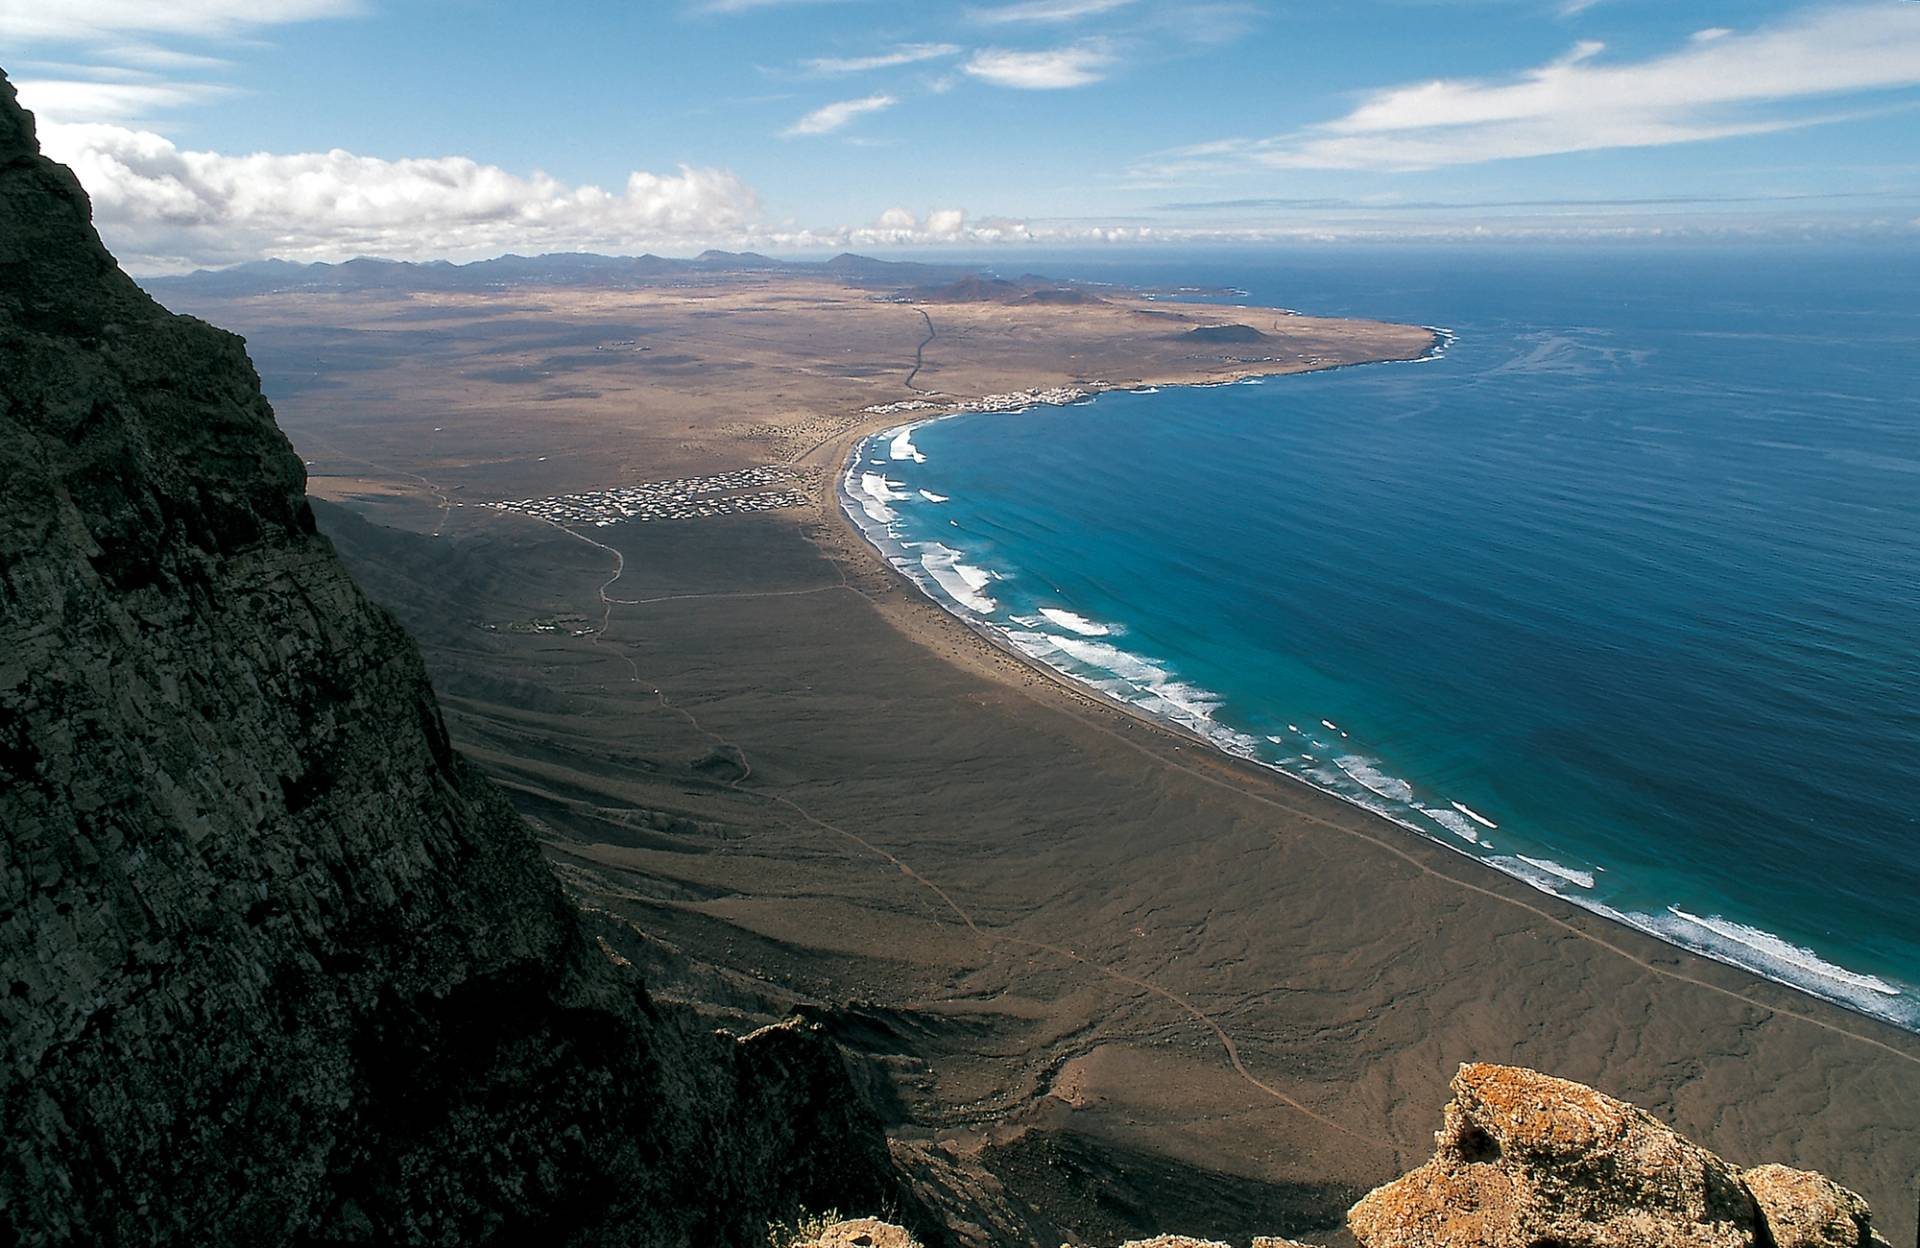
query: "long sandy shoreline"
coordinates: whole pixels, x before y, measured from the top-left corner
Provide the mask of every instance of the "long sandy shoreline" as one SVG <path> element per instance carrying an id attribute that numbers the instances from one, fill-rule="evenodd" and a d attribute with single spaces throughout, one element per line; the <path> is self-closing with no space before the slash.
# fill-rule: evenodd
<path id="1" fill-rule="evenodd" d="M 893 412 L 860 424 L 831 441 L 831 458 L 821 476 L 819 505 L 832 514 L 844 536 L 895 583 L 910 589 L 910 621 L 903 630 L 914 637 L 930 626 L 944 632 L 957 625 L 961 635 L 996 658 L 1044 679 L 1046 688 L 1080 706 L 1115 713 L 1161 737 L 1202 748 L 1240 777 L 1244 795 L 1260 799 L 1246 788 L 1276 779 L 1342 806 L 1392 838 L 1406 838 L 1536 896 L 1554 901 L 1611 931 L 1641 939 L 1791 993 L 1814 1006 L 1811 1012 L 1793 1011 L 1687 975 L 1659 972 L 1846 1035 L 1920 1065 L 1920 1057 L 1879 1039 L 1822 1020 L 1814 1015 L 1830 1008 L 1877 1029 L 1883 1027 L 1901 1036 L 1920 1034 L 1792 982 L 1649 931 L 1607 909 L 1582 904 L 1515 873 L 1508 872 L 1447 841 L 1427 835 L 1311 779 L 1232 753 L 1197 731 L 1155 715 L 1078 679 L 1015 647 L 991 627 L 954 609 L 896 564 L 855 519 L 852 509 L 859 505 L 847 487 L 861 445 L 879 434 L 906 424 L 928 424 L 962 415 L 987 414 L 978 409 L 923 414 Z M 1432 345 L 1420 356 L 1308 366 L 1282 372 L 1250 372 L 1210 382 L 1151 381 L 1143 385 L 1089 387 L 1078 403 L 1106 393 L 1168 388 L 1209 388 L 1340 369 L 1438 359 L 1453 342 L 1451 330 L 1422 325 L 1434 335 Z M 1617 944 L 1586 932 L 1534 904 L 1457 877 L 1455 884 L 1521 907 L 1556 925 L 1573 931 L 1644 967 L 1648 963 Z M 1015 414 L 1025 408 L 1006 408 L 1001 414 Z"/>

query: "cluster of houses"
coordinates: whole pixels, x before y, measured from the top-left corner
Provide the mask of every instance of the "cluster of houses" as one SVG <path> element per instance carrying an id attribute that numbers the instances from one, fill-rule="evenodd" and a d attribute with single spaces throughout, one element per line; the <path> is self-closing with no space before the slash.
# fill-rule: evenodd
<path id="1" fill-rule="evenodd" d="M 540 518 L 557 524 L 604 527 L 623 520 L 645 521 L 712 517 L 807 506 L 813 502 L 813 470 L 767 465 L 702 476 L 643 483 L 600 491 L 538 499 L 506 500 L 485 504 L 493 509 Z"/>
<path id="2" fill-rule="evenodd" d="M 976 399 L 939 401 L 918 398 L 869 406 L 861 410 L 866 414 L 883 415 L 936 410 L 942 413 L 954 414 L 971 412 L 1012 411 L 1035 406 L 1070 404 L 1086 398 L 1095 391 L 1077 387 L 1059 386 L 988 395 Z"/>

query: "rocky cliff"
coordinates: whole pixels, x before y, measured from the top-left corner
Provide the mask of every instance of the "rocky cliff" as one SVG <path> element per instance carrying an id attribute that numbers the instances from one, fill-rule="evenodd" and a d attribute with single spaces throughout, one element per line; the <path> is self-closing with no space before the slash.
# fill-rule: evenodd
<path id="1" fill-rule="evenodd" d="M 160 309 L 118 270 L 90 225 L 88 203 L 69 171 L 39 156 L 31 121 L 0 77 L 0 885 L 0 1240 L 24 1243 L 530 1242 L 761 1244 L 768 1219 L 797 1206 L 900 1207 L 878 1128 L 855 1094 L 838 1051 L 798 1024 L 734 1039 L 658 1003 L 585 932 L 511 810 L 451 749 L 413 643 L 353 585 L 310 518 L 300 463 L 276 428 L 239 338 Z"/>

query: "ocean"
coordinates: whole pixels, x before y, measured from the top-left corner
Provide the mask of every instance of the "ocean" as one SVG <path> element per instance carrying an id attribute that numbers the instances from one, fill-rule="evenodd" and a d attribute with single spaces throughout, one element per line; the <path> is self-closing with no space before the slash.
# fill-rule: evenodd
<path id="1" fill-rule="evenodd" d="M 845 504 L 873 541 L 942 605 L 1066 675 L 1381 814 L 1527 883 L 1675 943 L 1917 1031 L 1920 1027 L 1920 252 L 1810 248 L 1327 248 L 1017 256 L 1002 268 L 1139 286 L 1209 285 L 1247 292 L 1236 302 L 1419 323 L 1449 331 L 1438 358 L 1217 387 L 1107 393 L 1084 403 L 954 417 L 892 429 L 860 445 L 849 465 Z"/>

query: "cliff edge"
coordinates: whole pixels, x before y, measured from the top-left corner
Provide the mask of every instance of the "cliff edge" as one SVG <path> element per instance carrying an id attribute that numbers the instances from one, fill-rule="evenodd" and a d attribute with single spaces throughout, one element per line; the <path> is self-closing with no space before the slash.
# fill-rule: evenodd
<path id="1" fill-rule="evenodd" d="M 588 936 L 512 810 L 451 748 L 414 643 L 351 582 L 306 507 L 302 466 L 277 428 L 239 338 L 160 308 L 120 271 L 91 226 L 88 202 L 69 170 L 40 157 L 31 119 L 0 75 L 0 842 L 0 1238 L 18 1244 L 376 1242 L 764 1243 L 766 1221 L 795 1207 L 902 1205 L 878 1126 L 854 1091 L 840 1053 L 796 1023 L 735 1039 L 656 1002 Z"/>

